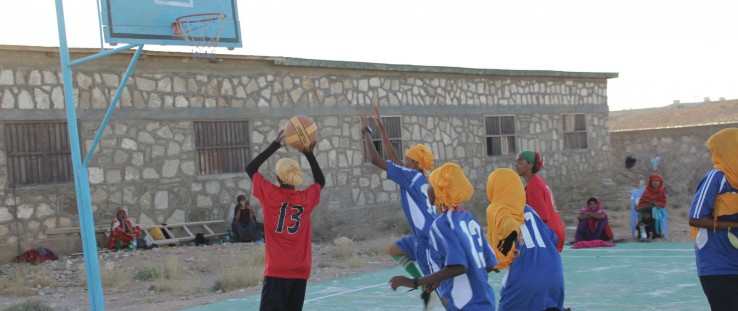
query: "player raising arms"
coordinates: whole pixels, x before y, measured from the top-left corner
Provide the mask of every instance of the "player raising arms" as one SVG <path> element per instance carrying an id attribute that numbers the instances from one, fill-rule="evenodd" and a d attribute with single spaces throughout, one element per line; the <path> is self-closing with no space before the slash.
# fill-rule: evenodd
<path id="1" fill-rule="evenodd" d="M 495 270 L 509 269 L 503 278 L 498 311 L 513 310 L 564 310 L 564 279 L 561 258 L 556 248 L 557 238 L 553 230 L 546 225 L 538 215 L 526 202 L 525 190 L 517 173 L 511 169 L 501 168 L 495 170 L 488 176 L 487 187 L 487 195 L 490 203 L 486 211 L 488 228 L 487 237 L 499 263 L 495 266 Z"/>
<path id="2" fill-rule="evenodd" d="M 313 152 L 316 141 L 313 141 L 302 151 L 310 165 L 315 183 L 302 190 L 294 188 L 302 184 L 303 173 L 296 161 L 288 158 L 278 160 L 275 167 L 278 186 L 267 180 L 258 172 L 259 167 L 277 150 L 282 146 L 283 130 L 280 130 L 274 142 L 264 151 L 258 155 L 248 164 L 246 171 L 253 183 L 253 195 L 261 202 L 264 218 L 266 248 L 265 273 L 261 298 L 260 310 L 302 310 L 306 289 L 306 284 L 310 274 L 312 259 L 311 248 L 311 214 L 320 201 L 320 193 L 326 181 Z"/>
<path id="3" fill-rule="evenodd" d="M 447 163 L 431 173 L 429 177 L 430 183 L 428 190 L 428 196 L 431 203 L 443 211 L 433 223 L 430 235 L 431 246 L 440 256 L 442 269 L 425 277 L 412 279 L 402 276 L 395 276 L 389 281 L 394 291 L 400 286 L 416 288 L 421 285 L 430 291 L 440 283 L 440 294 L 445 299 L 447 310 L 495 310 L 495 298 L 493 289 L 488 283 L 488 272 L 492 271 L 497 262 L 493 252 L 484 236 L 482 229 L 475 217 L 469 212 L 462 210 L 460 205 L 472 197 L 473 187 L 459 166 L 453 163 Z"/>
<path id="4" fill-rule="evenodd" d="M 401 205 L 412 231 L 412 235 L 404 236 L 397 240 L 389 249 L 391 255 L 412 277 L 416 278 L 433 273 L 438 267 L 438 256 L 429 250 L 429 233 L 432 222 L 436 217 L 433 205 L 429 203 L 427 195 L 428 182 L 425 173 L 433 168 L 434 156 L 426 146 L 419 144 L 407 150 L 402 165 L 396 152 L 390 142 L 377 107 L 374 105 L 374 121 L 381 135 L 383 146 L 388 159 L 383 160 L 372 142 L 371 130 L 367 125 L 367 119 L 366 115 L 361 115 L 361 131 L 365 141 L 366 150 L 371 162 L 376 166 L 386 171 L 387 177 L 399 185 Z M 422 296 L 427 306 L 429 293 L 424 291 Z"/>

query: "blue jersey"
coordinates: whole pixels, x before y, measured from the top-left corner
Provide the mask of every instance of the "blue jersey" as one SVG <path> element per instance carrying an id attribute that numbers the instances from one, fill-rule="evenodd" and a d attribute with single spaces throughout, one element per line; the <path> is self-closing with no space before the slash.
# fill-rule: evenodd
<path id="1" fill-rule="evenodd" d="M 525 222 L 520 228 L 520 235 L 516 247 L 519 253 L 514 259 L 503 279 L 498 311 L 511 310 L 545 310 L 549 308 L 557 308 L 563 311 L 564 295 L 564 279 L 561 258 L 557 250 L 557 238 L 553 231 L 544 223 L 530 206 L 526 205 L 524 211 Z"/>
<path id="2" fill-rule="evenodd" d="M 700 228 L 695 240 L 696 267 L 699 276 L 716 275 L 738 275 L 738 250 L 729 243 L 727 229 L 712 229 Z M 694 197 L 689 214 L 691 218 L 697 219 L 707 217 L 714 218 L 714 206 L 717 195 L 725 193 L 736 193 L 738 190 L 730 185 L 725 177 L 724 173 L 716 169 L 711 169 L 701 180 Z M 734 221 L 738 220 L 738 214 L 719 216 L 717 220 L 727 220 Z M 738 236 L 738 228 L 731 228 L 730 232 Z"/>
<path id="3" fill-rule="evenodd" d="M 488 278 L 487 269 L 492 269 L 497 263 L 496 257 L 490 247 L 479 223 L 471 213 L 464 211 L 445 211 L 433 223 L 430 238 L 432 248 L 439 255 L 442 267 L 453 265 L 463 265 L 466 269 L 466 273 L 443 281 L 439 289 L 440 296 L 446 299 L 447 310 L 495 310 L 495 298 L 493 289 L 487 282 Z"/>
<path id="4" fill-rule="evenodd" d="M 397 165 L 390 161 L 387 161 L 387 178 L 397 183 L 400 187 L 400 194 L 401 204 L 404 212 L 417 243 L 422 246 L 427 247 L 429 233 L 432 223 L 436 217 L 434 208 L 428 200 L 427 195 L 428 182 L 426 176 L 421 172 Z"/>

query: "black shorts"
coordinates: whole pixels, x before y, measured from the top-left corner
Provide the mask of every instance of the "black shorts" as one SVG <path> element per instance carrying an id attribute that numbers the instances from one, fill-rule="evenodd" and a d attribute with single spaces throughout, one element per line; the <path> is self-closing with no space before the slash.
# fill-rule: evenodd
<path id="1" fill-rule="evenodd" d="M 738 310 L 738 275 L 710 275 L 699 277 L 702 287 L 710 305 L 712 311 L 733 311 Z"/>
<path id="2" fill-rule="evenodd" d="M 261 296 L 260 311 L 285 311 L 302 310 L 306 290 L 307 280 L 303 279 L 290 279 L 265 276 L 263 282 L 263 287 Z"/>

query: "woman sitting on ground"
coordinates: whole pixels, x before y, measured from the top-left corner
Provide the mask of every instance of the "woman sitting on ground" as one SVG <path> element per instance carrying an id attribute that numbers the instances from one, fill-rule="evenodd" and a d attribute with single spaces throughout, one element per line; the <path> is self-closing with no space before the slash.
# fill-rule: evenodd
<path id="1" fill-rule="evenodd" d="M 141 235 L 140 226 L 133 226 L 131 222 L 127 217 L 126 211 L 122 208 L 117 208 L 115 213 L 116 217 L 111 224 L 111 231 L 108 238 L 107 247 L 108 249 L 127 248 L 132 241 Z M 119 246 L 117 241 L 121 241 Z"/>
<path id="2" fill-rule="evenodd" d="M 590 197 L 587 201 L 587 206 L 581 209 L 578 214 L 579 221 L 575 236 L 575 242 L 596 240 L 609 241 L 613 239 L 613 234 L 610 226 L 608 222 L 608 215 L 602 207 L 602 204 L 600 199 L 596 197 Z"/>
<path id="3" fill-rule="evenodd" d="M 234 242 L 252 242 L 260 239 L 258 227 L 255 214 L 253 210 L 250 206 L 250 202 L 245 195 L 239 195 L 237 198 L 237 204 L 234 209 L 234 214 L 232 224 L 232 229 L 234 236 Z"/>

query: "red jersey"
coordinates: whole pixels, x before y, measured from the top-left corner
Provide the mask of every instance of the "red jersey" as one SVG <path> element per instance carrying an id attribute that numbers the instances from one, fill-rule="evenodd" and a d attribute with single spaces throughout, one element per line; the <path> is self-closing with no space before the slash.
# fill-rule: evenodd
<path id="1" fill-rule="evenodd" d="M 253 176 L 253 195 L 261 202 L 264 219 L 264 230 L 266 245 L 266 253 L 265 276 L 294 279 L 308 279 L 310 274 L 312 261 L 311 226 L 310 216 L 315 207 L 319 204 L 321 188 L 319 184 L 313 184 L 305 189 L 299 190 L 282 188 L 265 179 L 258 171 Z"/>
<path id="2" fill-rule="evenodd" d="M 565 241 L 565 233 L 563 223 L 558 212 L 552 193 L 545 180 L 534 173 L 530 178 L 525 188 L 527 204 L 533 208 L 539 216 L 542 221 L 550 228 L 551 228 L 558 238 L 557 245 L 558 252 L 562 252 Z"/>

